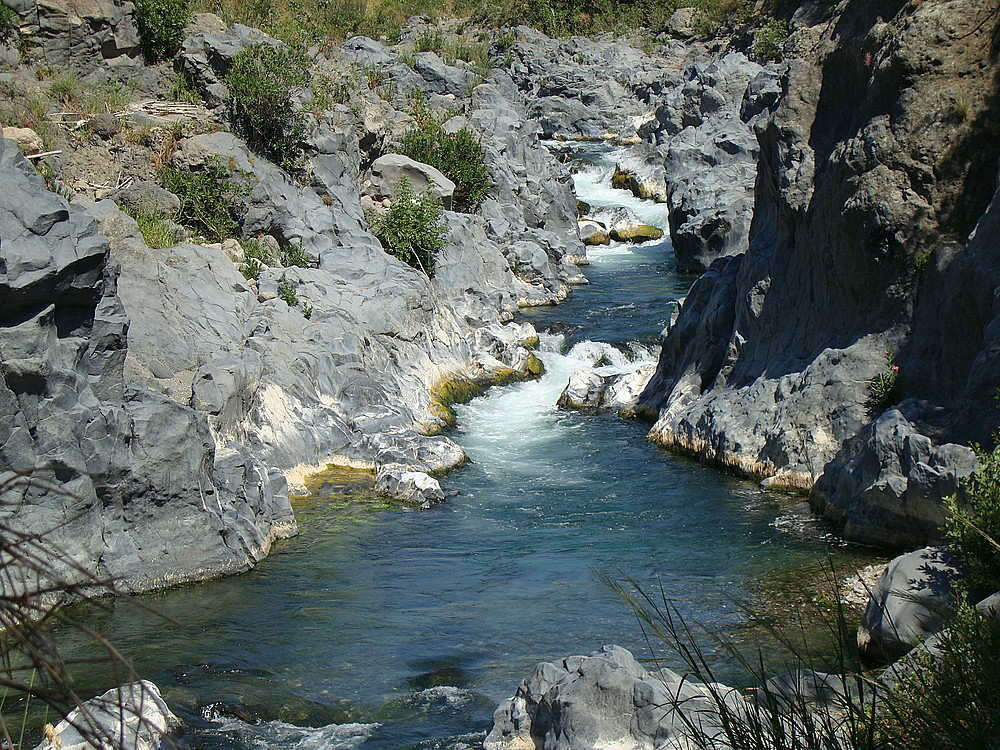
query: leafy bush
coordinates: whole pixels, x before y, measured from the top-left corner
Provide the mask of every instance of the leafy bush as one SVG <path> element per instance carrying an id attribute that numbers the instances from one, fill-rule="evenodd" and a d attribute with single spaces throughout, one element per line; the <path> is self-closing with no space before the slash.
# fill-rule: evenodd
<path id="1" fill-rule="evenodd" d="M 776 57 L 781 46 L 788 38 L 789 34 L 787 23 L 777 18 L 771 18 L 766 25 L 755 33 L 755 38 L 753 50 L 755 56 L 762 59 L 770 60 Z"/>
<path id="2" fill-rule="evenodd" d="M 190 0 L 134 0 L 135 14 L 143 52 L 147 59 L 153 62 L 173 57 L 179 49 L 184 37 L 184 31 L 191 18 Z"/>
<path id="3" fill-rule="evenodd" d="M 287 279 L 283 273 L 278 283 L 278 296 L 291 307 L 298 305 L 299 300 L 295 284 Z"/>
<path id="4" fill-rule="evenodd" d="M 899 367 L 894 364 L 894 351 L 890 349 L 885 351 L 885 358 L 886 362 L 885 369 L 869 381 L 870 401 L 873 412 L 879 413 L 899 401 Z"/>
<path id="5" fill-rule="evenodd" d="M 282 248 L 279 259 L 282 266 L 287 267 L 299 267 L 306 268 L 310 266 L 310 259 L 307 253 L 303 251 L 300 244 L 291 244 L 286 247 Z"/>
<path id="6" fill-rule="evenodd" d="M 914 656 L 918 668 L 906 670 L 879 716 L 881 746 L 889 750 L 908 750 L 912 748 L 933 748 L 937 750 L 978 750 L 995 746 L 1000 733 L 1000 623 L 994 617 L 985 615 L 967 602 L 960 602 L 939 637 L 941 652 L 939 658 L 933 661 L 925 651 Z"/>
<path id="7" fill-rule="evenodd" d="M 457 211 L 474 211 L 487 195 L 490 188 L 489 176 L 485 161 L 485 152 L 479 140 L 465 127 L 454 133 L 447 133 L 443 127 L 444 120 L 435 116 L 422 103 L 416 102 L 413 113 L 418 126 L 403 135 L 399 148 L 400 152 L 418 161 L 434 166 L 455 183 L 454 204 Z"/>
<path id="8" fill-rule="evenodd" d="M 217 157 L 211 157 L 200 171 L 184 171 L 166 165 L 158 171 L 158 177 L 165 188 L 177 195 L 181 202 L 177 220 L 201 233 L 212 242 L 237 236 L 239 227 L 235 203 L 236 199 L 249 193 L 249 188 L 242 176 L 235 176 Z"/>
<path id="9" fill-rule="evenodd" d="M 256 239 L 251 238 L 243 240 L 244 256 L 244 261 L 241 268 L 242 273 L 246 279 L 258 279 L 261 271 L 264 267 L 269 265 L 273 262 L 273 258 L 265 245 Z"/>
<path id="10" fill-rule="evenodd" d="M 19 18 L 17 13 L 11 8 L 0 3 L 0 40 L 6 40 L 12 36 L 19 26 Z"/>
<path id="11" fill-rule="evenodd" d="M 404 176 L 397 186 L 396 197 L 388 211 L 374 221 L 373 230 L 385 249 L 391 254 L 410 265 L 432 276 L 434 265 L 434 255 L 444 246 L 449 227 L 443 218 L 443 207 L 439 199 L 427 193 L 418 196 L 413 193 L 408 180 Z"/>
<path id="12" fill-rule="evenodd" d="M 964 561 L 970 587 L 990 592 L 1000 589 L 1000 480 L 1000 446 L 989 452 L 975 446 L 979 467 L 973 475 L 961 483 L 962 491 L 959 496 L 952 496 L 947 502 L 949 517 L 945 526 L 945 535 L 957 554 Z"/>
<path id="13" fill-rule="evenodd" d="M 306 86 L 309 81 L 307 72 L 308 61 L 302 51 L 260 43 L 250 46 L 234 56 L 231 69 L 225 78 L 229 89 L 228 104 L 234 125 L 252 148 L 267 155 L 287 169 L 297 166 L 301 158 L 301 143 L 306 134 L 306 125 L 302 114 L 292 110 L 291 95 L 293 88 Z"/>

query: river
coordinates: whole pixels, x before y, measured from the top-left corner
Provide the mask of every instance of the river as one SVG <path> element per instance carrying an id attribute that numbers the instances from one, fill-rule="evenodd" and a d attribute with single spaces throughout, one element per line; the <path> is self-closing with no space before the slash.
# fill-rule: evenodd
<path id="1" fill-rule="evenodd" d="M 762 492 L 755 483 L 734 478 L 682 457 L 665 452 L 645 441 L 646 425 L 607 415 L 560 411 L 553 406 L 567 378 L 583 361 L 572 347 L 586 339 L 615 344 L 631 358 L 651 358 L 672 306 L 693 280 L 676 274 L 668 242 L 594 249 L 586 273 L 591 282 L 560 307 L 526 311 L 524 317 L 544 331 L 540 355 L 547 368 L 542 380 L 496 389 L 458 409 L 459 426 L 453 435 L 473 461 L 443 479 L 459 496 L 429 511 L 413 511 L 371 496 L 369 476 L 342 474 L 296 508 L 301 535 L 277 545 L 273 554 L 249 574 L 146 595 L 141 600 L 181 623 L 177 626 L 127 604 L 86 605 L 82 614 L 132 658 L 139 673 L 160 685 L 167 700 L 191 728 L 182 741 L 195 749 L 296 750 L 480 747 L 494 710 L 536 663 L 619 643 L 646 657 L 647 646 L 633 615 L 595 577 L 594 570 L 633 577 L 646 587 L 661 587 L 681 615 L 728 634 L 748 649 L 765 642 L 760 630 L 749 625 L 739 600 L 775 620 L 785 619 L 819 561 L 831 553 L 848 565 L 856 558 L 832 544 L 798 499 Z M 596 207 L 624 204 L 646 222 L 665 225 L 665 209 L 609 188 L 613 154 L 594 148 L 584 155 L 576 180 L 580 197 Z M 723 677 L 740 680 L 736 664 L 706 636 L 704 643 Z M 109 679 L 96 673 L 82 682 L 96 691 Z"/>

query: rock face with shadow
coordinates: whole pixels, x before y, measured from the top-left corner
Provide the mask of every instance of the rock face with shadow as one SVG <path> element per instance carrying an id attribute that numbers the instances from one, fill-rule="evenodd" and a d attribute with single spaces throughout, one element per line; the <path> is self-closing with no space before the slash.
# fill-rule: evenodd
<path id="1" fill-rule="evenodd" d="M 958 0 L 937 5 L 849 0 L 838 5 L 805 3 L 793 19 L 792 42 L 800 53 L 789 61 L 774 113 L 754 126 L 760 149 L 748 250 L 716 261 L 693 286 L 676 321 L 665 334 L 658 368 L 636 409 L 654 422 L 651 438 L 743 472 L 769 477 L 771 482 L 809 489 L 826 474 L 817 492 L 817 507 L 828 507 L 851 539 L 886 542 L 864 520 L 872 481 L 880 482 L 899 497 L 900 478 L 920 501 L 912 523 L 890 542 L 917 545 L 927 538 L 928 509 L 968 466 L 968 454 L 945 445 L 986 439 L 998 423 L 986 382 L 997 382 L 995 351 L 997 269 L 996 244 L 997 95 L 990 26 L 984 26 L 980 4 Z M 894 404 L 874 399 L 871 382 L 891 365 L 899 367 L 891 402 L 910 397 L 923 401 L 916 431 L 929 440 L 880 440 L 865 460 L 884 463 L 865 480 L 840 481 L 843 471 L 857 473 L 859 444 L 845 445 Z M 888 510 L 897 519 L 910 516 L 904 502 Z"/>

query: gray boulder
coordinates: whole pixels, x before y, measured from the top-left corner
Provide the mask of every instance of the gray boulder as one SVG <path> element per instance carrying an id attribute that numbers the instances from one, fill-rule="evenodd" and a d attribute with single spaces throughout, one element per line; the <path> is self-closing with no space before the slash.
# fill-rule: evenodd
<path id="1" fill-rule="evenodd" d="M 180 722 L 166 704 L 154 683 L 144 680 L 113 688 L 101 695 L 85 702 L 82 707 L 74 709 L 66 718 L 55 725 L 54 730 L 34 750 L 156 750 L 169 745 L 168 735 L 180 727 Z M 86 735 L 78 729 L 86 727 Z"/>
<path id="2" fill-rule="evenodd" d="M 679 8 L 670 16 L 663 30 L 668 34 L 679 39 L 689 39 L 697 34 L 696 23 L 700 12 L 697 8 L 691 7 Z"/>
<path id="3" fill-rule="evenodd" d="M 838 526 L 846 538 L 860 542 L 899 546 L 940 542 L 946 514 L 943 499 L 958 492 L 960 480 L 971 475 L 978 465 L 974 452 L 965 446 L 951 444 L 937 445 L 919 430 L 927 415 L 927 403 L 910 400 L 886 411 L 856 437 L 849 440 L 827 466 L 812 490 L 810 501 L 816 511 L 823 514 Z"/>
<path id="4" fill-rule="evenodd" d="M 121 206 L 128 207 L 147 214 L 162 216 L 174 216 L 180 208 L 180 199 L 156 183 L 148 180 L 141 180 L 107 196 Z"/>
<path id="5" fill-rule="evenodd" d="M 698 724 L 706 736 L 722 735 L 716 702 L 723 699 L 739 712 L 743 700 L 737 691 L 722 685 L 703 685 L 666 669 L 652 674 L 640 666 L 629 652 L 619 646 L 606 646 L 589 656 L 574 656 L 555 662 L 539 664 L 517 689 L 514 696 L 502 702 L 495 712 L 493 726 L 484 743 L 485 750 L 518 750 L 531 747 L 542 747 L 552 750 L 582 750 L 586 748 L 643 748 L 686 747 L 685 740 L 690 741 L 688 721 Z"/>
<path id="6" fill-rule="evenodd" d="M 378 197 L 389 196 L 394 200 L 398 197 L 397 193 L 400 180 L 405 177 L 409 181 L 412 191 L 417 195 L 428 193 L 442 201 L 446 210 L 451 210 L 455 187 L 454 183 L 433 166 L 418 162 L 404 155 L 390 153 L 376 159 L 366 178 L 371 184 L 369 189 L 371 194 Z"/>
<path id="7" fill-rule="evenodd" d="M 942 621 L 955 606 L 958 593 L 956 585 L 962 574 L 957 560 L 943 548 L 927 547 L 897 557 L 888 565 L 872 591 L 858 631 L 858 645 L 863 658 L 874 663 L 892 663 L 940 629 Z"/>

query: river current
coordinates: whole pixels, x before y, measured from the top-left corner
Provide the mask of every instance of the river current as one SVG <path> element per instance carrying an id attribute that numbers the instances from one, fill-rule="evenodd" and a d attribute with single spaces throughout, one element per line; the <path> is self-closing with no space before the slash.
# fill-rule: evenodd
<path id="1" fill-rule="evenodd" d="M 296 508 L 301 531 L 248 574 L 147 595 L 143 601 L 177 621 L 176 625 L 124 603 L 82 614 L 132 659 L 139 674 L 154 681 L 190 728 L 182 743 L 212 750 L 297 750 L 480 747 L 497 702 L 510 695 L 534 664 L 618 643 L 647 658 L 651 653 L 632 613 L 595 577 L 595 571 L 635 578 L 642 586 L 664 592 L 678 611 L 749 648 L 765 643 L 738 601 L 777 620 L 786 617 L 821 559 L 833 553 L 849 564 L 851 553 L 833 546 L 798 499 L 762 492 L 757 486 L 656 448 L 645 440 L 646 425 L 615 417 L 557 410 L 555 402 L 569 375 L 584 362 L 574 346 L 586 340 L 615 344 L 625 359 L 654 359 L 657 337 L 693 279 L 676 274 L 669 242 L 590 249 L 589 281 L 558 307 L 526 311 L 524 317 L 544 332 L 539 350 L 547 371 L 542 380 L 501 388 L 458 408 L 459 426 L 453 435 L 473 460 L 442 480 L 461 494 L 429 511 L 414 511 L 374 498 L 366 475 L 340 474 Z M 596 149 L 584 155 L 575 179 L 579 196 L 595 208 L 625 205 L 644 222 L 665 226 L 665 208 L 609 188 L 614 155 Z M 741 679 L 734 661 L 705 637 L 720 678 Z M 110 678 L 94 672 L 80 686 L 103 690 Z"/>

